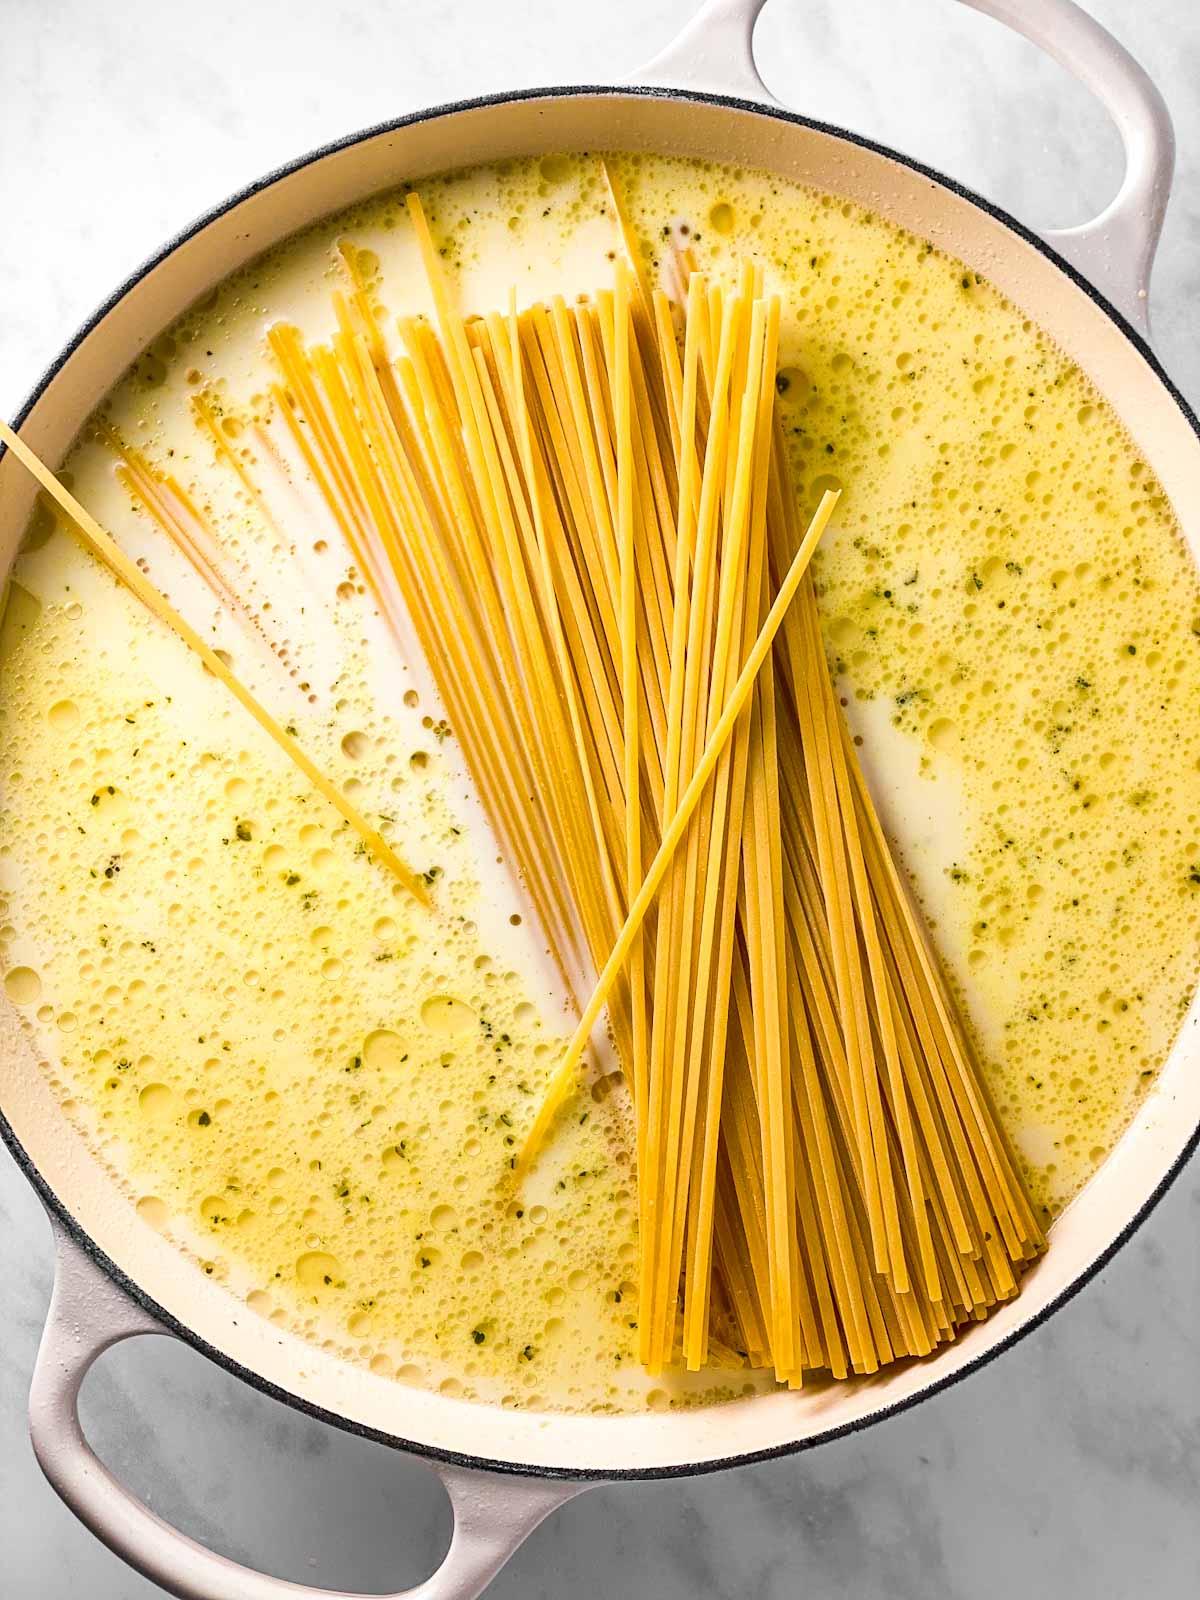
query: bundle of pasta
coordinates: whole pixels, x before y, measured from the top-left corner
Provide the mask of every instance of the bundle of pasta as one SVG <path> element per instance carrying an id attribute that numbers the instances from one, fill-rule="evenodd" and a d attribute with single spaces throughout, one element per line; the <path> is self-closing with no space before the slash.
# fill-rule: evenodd
<path id="1" fill-rule="evenodd" d="M 808 561 L 834 506 L 829 495 L 802 532 L 774 401 L 780 306 L 748 265 L 733 286 L 690 272 L 678 305 L 622 259 L 609 290 L 464 320 L 454 308 L 424 211 L 409 197 L 437 317 L 402 319 L 395 359 L 363 285 L 336 299 L 338 331 L 328 344 L 306 347 L 296 329 L 278 325 L 269 336 L 284 378 L 274 396 L 302 457 L 384 608 L 401 605 L 413 624 L 495 829 L 520 870 L 552 951 L 581 1006 L 580 1023 L 515 1164 L 518 1179 L 547 1139 L 604 1007 L 636 1109 L 641 1256 L 639 1342 L 646 1367 L 701 1366 L 723 1345 L 795 1384 L 806 1369 L 867 1372 L 902 1355 L 923 1355 L 1018 1288 L 1018 1270 L 1044 1243 L 957 1016 L 862 779 L 828 675 Z"/>

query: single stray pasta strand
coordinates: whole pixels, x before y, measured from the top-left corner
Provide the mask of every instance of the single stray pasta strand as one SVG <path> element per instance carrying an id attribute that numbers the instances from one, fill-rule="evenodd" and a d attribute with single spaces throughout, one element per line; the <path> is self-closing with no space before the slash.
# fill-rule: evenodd
<path id="1" fill-rule="evenodd" d="M 673 856 L 747 700 L 824 529 L 840 497 L 840 492 L 826 492 L 750 653 L 675 812 L 632 905 L 623 928 L 585 1008 L 515 1165 L 518 1178 L 529 1166 L 562 1099 L 571 1086 L 588 1039 L 631 950 Z"/>
<path id="2" fill-rule="evenodd" d="M 149 581 L 137 566 L 4 420 L 0 418 L 0 439 L 66 514 L 87 549 L 190 648 L 213 676 L 217 677 L 321 794 L 332 804 L 359 837 L 370 855 L 392 873 L 422 905 L 431 904 L 422 878 L 405 864 L 388 844 L 306 754 L 296 741 L 238 680 L 225 663 Z"/>

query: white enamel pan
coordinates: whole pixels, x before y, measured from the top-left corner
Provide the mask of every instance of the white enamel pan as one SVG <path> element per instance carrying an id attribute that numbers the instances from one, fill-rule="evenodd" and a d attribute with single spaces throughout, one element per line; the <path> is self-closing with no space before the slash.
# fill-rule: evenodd
<path id="1" fill-rule="evenodd" d="M 58 1238 L 58 1276 L 32 1388 L 31 1425 L 35 1452 L 52 1485 L 80 1519 L 121 1556 L 171 1593 L 193 1600 L 281 1600 L 327 1594 L 253 1573 L 206 1550 L 161 1522 L 112 1478 L 83 1440 L 75 1404 L 87 1368 L 112 1343 L 140 1334 L 173 1334 L 258 1388 L 318 1417 L 426 1458 L 447 1483 L 456 1530 L 442 1568 L 408 1595 L 414 1600 L 471 1600 L 524 1538 L 555 1507 L 596 1481 L 700 1473 L 805 1449 L 913 1404 L 996 1357 L 1078 1291 L 1143 1220 L 1200 1139 L 1200 1040 L 1194 1003 L 1169 1061 L 1116 1150 L 1054 1227 L 1050 1251 L 1028 1276 L 1021 1296 L 927 1362 L 900 1364 L 874 1379 L 761 1397 L 708 1409 L 613 1418 L 519 1413 L 410 1389 L 325 1353 L 253 1315 L 137 1217 L 63 1116 L 14 1017 L 0 1015 L 0 1124 L 10 1148 L 49 1209 Z M 673 152 L 766 169 L 866 205 L 980 271 L 1056 340 L 1106 394 L 1170 498 L 1194 553 L 1200 553 L 1200 440 L 1195 419 L 1150 352 L 1146 287 L 1174 167 L 1171 122 L 1156 88 L 1123 49 L 1069 0 L 966 0 L 1033 39 L 1095 91 L 1116 119 L 1125 146 L 1126 174 L 1113 204 L 1089 225 L 1038 236 L 948 179 L 849 133 L 790 114 L 775 102 L 756 73 L 750 40 L 763 0 L 710 0 L 674 43 L 624 87 L 535 89 L 427 111 L 348 138 L 263 179 L 196 223 L 113 295 L 49 369 L 19 419 L 24 438 L 52 463 L 60 459 L 89 412 L 143 346 L 226 273 L 310 222 L 397 182 L 482 161 L 569 149 Z M 31 487 L 14 461 L 0 459 L 0 574 L 11 560 L 32 503 Z"/>

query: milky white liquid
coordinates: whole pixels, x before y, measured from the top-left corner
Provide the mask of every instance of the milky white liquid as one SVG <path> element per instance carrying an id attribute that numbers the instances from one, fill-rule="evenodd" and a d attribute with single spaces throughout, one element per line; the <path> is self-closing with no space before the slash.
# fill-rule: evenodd
<path id="1" fill-rule="evenodd" d="M 399 193 L 324 223 L 237 275 L 148 350 L 101 409 L 123 437 L 184 486 L 218 531 L 239 609 L 224 608 L 132 501 L 106 446 L 85 438 L 69 461 L 77 494 L 416 868 L 432 872 L 433 918 L 355 848 L 354 837 L 210 676 L 43 512 L 35 520 L 7 594 L 0 649 L 5 979 L 67 1110 L 126 1185 L 143 1224 L 165 1230 L 256 1311 L 384 1374 L 466 1396 L 579 1410 L 632 1409 L 738 1394 L 768 1381 L 738 1365 L 650 1382 L 636 1365 L 636 1187 L 626 1095 L 608 1060 L 579 1093 L 532 1182 L 515 1197 L 503 1176 L 570 1024 L 567 998 L 512 874 L 499 855 L 404 618 L 381 619 L 274 412 L 265 328 L 286 318 L 312 340 L 332 332 L 331 291 L 346 284 L 335 246 L 350 240 L 385 317 L 431 309 Z M 1165 1055 L 1195 980 L 1200 896 L 1198 586 L 1168 507 L 1106 406 L 1042 335 L 962 267 L 863 212 L 756 173 L 641 157 L 618 163 L 651 271 L 672 239 L 718 274 L 750 254 L 783 296 L 781 398 L 802 506 L 838 483 L 846 494 L 815 567 L 830 659 L 872 785 L 924 904 L 1037 1202 L 1050 1220 L 1103 1158 Z M 602 287 L 618 244 L 595 162 L 552 157 L 427 183 L 421 193 L 464 309 Z M 190 398 L 209 392 L 261 496 L 254 499 L 194 422 Z"/>

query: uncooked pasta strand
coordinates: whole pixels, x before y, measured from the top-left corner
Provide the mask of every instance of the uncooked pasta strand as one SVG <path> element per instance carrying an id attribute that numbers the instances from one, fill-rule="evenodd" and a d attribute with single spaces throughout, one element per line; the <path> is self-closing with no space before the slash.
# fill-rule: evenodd
<path id="1" fill-rule="evenodd" d="M 429 905 L 428 891 L 421 877 L 409 868 L 332 782 L 323 774 L 292 737 L 243 685 L 226 664 L 166 600 L 114 540 L 59 481 L 6 422 L 0 419 L 0 439 L 64 512 L 88 550 L 155 615 L 175 632 L 214 677 L 218 678 L 290 760 L 347 821 L 374 859 L 389 870 L 422 905 Z"/>

